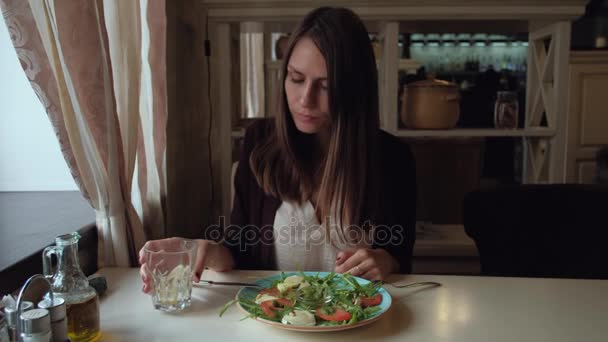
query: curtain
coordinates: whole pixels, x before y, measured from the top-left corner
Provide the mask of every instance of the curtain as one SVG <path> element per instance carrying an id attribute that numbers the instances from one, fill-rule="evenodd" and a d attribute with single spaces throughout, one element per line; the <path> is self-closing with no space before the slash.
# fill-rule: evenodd
<path id="1" fill-rule="evenodd" d="M 166 70 L 165 47 L 166 23 L 164 0 L 90 0 L 84 1 L 62 0 L 0 0 L 0 6 L 14 46 L 23 68 L 35 92 L 45 108 L 59 141 L 62 152 L 79 188 L 95 210 L 99 241 L 99 266 L 129 266 L 137 263 L 137 252 L 147 239 L 162 237 L 165 231 L 163 206 L 166 193 L 165 168 L 166 136 Z"/>
<path id="2" fill-rule="evenodd" d="M 242 118 L 252 119 L 255 118 L 262 118 L 266 116 L 264 85 L 264 41 L 263 24 L 254 22 L 245 22 L 241 24 L 240 43 L 241 106 Z"/>

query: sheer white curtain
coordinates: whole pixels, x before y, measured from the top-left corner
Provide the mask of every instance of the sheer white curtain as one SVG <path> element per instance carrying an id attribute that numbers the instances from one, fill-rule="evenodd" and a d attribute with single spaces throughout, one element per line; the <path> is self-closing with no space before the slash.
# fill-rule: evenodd
<path id="1" fill-rule="evenodd" d="M 265 109 L 264 60 L 264 41 L 263 24 L 256 22 L 245 22 L 241 24 L 240 43 L 241 99 L 241 114 L 243 118 L 261 118 L 266 116 Z"/>
<path id="2" fill-rule="evenodd" d="M 165 0 L 98 0 L 76 1 L 41 0 L 0 0 L 0 5 L 15 48 L 28 79 L 47 111 L 60 143 L 64 156 L 81 191 L 95 210 L 99 237 L 99 266 L 129 266 L 137 263 L 137 252 L 148 236 L 164 231 L 162 200 L 165 194 L 164 166 L 166 117 Z M 134 187 L 138 195 L 141 218 L 134 210 L 131 194 Z M 132 186 L 136 160 L 138 167 L 138 186 Z"/>

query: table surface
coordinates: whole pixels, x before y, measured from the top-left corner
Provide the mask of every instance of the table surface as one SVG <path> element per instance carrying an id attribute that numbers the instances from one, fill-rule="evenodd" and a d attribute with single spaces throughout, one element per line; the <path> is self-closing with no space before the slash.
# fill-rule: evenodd
<path id="1" fill-rule="evenodd" d="M 218 316 L 219 309 L 234 297 L 239 288 L 232 286 L 210 286 L 193 288 L 193 306 L 180 314 L 169 314 L 154 310 L 149 296 L 142 293 L 138 269 L 118 268 L 105 268 L 98 271 L 108 279 L 108 291 L 101 300 L 101 325 L 104 341 L 231 341 L 236 340 L 259 341 L 309 341 L 312 337 L 317 341 L 333 341 L 378 339 L 398 341 L 580 341 L 608 341 L 608 280 L 543 279 L 431 275 L 393 275 L 386 282 L 399 282 L 438 281 L 442 287 L 398 289 L 385 284 L 394 301 L 391 308 L 381 319 L 369 325 L 346 331 L 327 333 L 307 333 L 287 331 L 271 327 L 250 319 L 240 321 L 245 315 L 236 307 L 230 308 L 222 318 Z M 258 278 L 276 274 L 276 271 L 236 271 L 225 273 L 205 271 L 203 279 L 251 282 Z"/>

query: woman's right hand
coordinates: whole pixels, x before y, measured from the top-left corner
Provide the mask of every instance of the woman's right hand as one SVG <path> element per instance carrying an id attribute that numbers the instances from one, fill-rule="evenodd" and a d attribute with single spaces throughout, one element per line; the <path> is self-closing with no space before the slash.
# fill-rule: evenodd
<path id="1" fill-rule="evenodd" d="M 216 271 L 226 271 L 232 269 L 234 263 L 231 255 L 227 248 L 210 240 L 194 239 L 197 244 L 196 260 L 194 266 L 192 278 L 194 282 L 199 282 L 203 271 L 207 267 L 214 269 Z M 143 283 L 142 292 L 149 293 L 152 289 L 151 276 L 146 264 L 147 255 L 145 251 L 147 247 L 157 250 L 171 247 L 174 244 L 179 244 L 182 239 L 176 237 L 164 239 L 147 241 L 139 252 L 140 273 Z"/>

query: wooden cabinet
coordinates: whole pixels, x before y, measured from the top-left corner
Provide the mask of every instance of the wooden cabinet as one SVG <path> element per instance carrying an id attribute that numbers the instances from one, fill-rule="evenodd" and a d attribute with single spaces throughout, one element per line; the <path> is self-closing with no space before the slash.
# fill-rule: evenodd
<path id="1" fill-rule="evenodd" d="M 568 120 L 568 140 L 566 156 L 567 168 L 567 183 L 594 183 L 596 176 L 596 164 L 595 160 L 598 149 L 603 146 L 608 146 L 608 51 L 581 51 L 571 53 L 569 74 L 570 80 Z"/>

